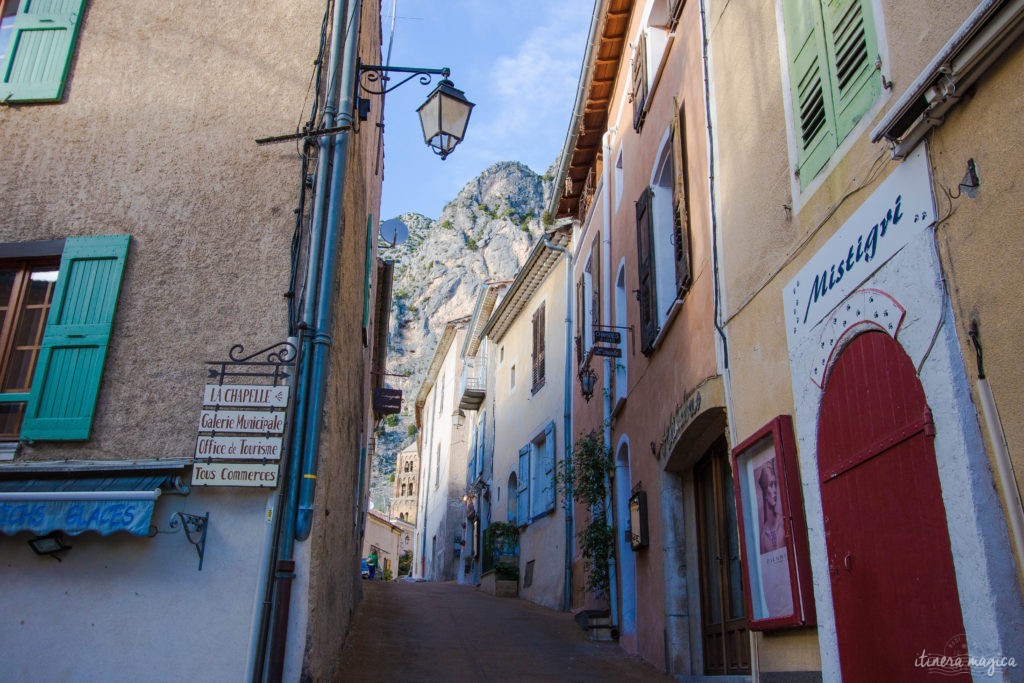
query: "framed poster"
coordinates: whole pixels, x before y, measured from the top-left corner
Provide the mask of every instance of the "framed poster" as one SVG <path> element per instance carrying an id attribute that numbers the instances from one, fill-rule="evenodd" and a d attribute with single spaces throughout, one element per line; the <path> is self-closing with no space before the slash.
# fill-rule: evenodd
<path id="1" fill-rule="evenodd" d="M 732 450 L 736 503 L 742 547 L 744 594 L 750 629 L 762 631 L 815 624 L 815 618 L 804 513 L 798 473 L 792 419 L 781 414 Z"/>

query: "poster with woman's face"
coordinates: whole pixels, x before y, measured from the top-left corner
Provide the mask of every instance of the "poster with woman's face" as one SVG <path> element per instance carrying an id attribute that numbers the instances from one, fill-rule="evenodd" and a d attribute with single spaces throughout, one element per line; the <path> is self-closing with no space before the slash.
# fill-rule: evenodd
<path id="1" fill-rule="evenodd" d="M 768 438 L 751 449 L 751 456 L 745 468 L 748 491 L 747 500 L 751 501 L 753 509 L 745 512 L 745 519 L 753 533 L 748 534 L 748 542 L 752 542 L 755 546 L 748 555 L 753 603 L 754 617 L 760 619 L 787 616 L 793 614 L 793 606 L 788 551 L 786 543 L 786 525 L 780 489 L 777 460 L 773 442 Z"/>

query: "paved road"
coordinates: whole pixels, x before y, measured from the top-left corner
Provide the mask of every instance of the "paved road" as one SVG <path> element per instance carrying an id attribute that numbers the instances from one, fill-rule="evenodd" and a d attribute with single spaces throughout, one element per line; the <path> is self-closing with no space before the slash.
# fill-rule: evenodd
<path id="1" fill-rule="evenodd" d="M 475 587 L 446 583 L 398 583 L 364 582 L 365 596 L 358 609 L 342 655 L 342 673 L 334 683 L 380 682 L 421 683 L 499 683 L 564 681 L 624 683 L 646 681 L 669 682 L 673 680 L 637 658 L 627 656 L 615 643 L 590 642 L 570 614 L 550 610 L 518 598 L 497 598 L 478 591 Z"/>

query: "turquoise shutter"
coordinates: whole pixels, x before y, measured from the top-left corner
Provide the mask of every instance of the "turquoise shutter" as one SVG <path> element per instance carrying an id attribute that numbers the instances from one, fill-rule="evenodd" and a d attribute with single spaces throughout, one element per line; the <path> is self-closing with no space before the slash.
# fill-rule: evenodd
<path id="1" fill-rule="evenodd" d="M 555 426 L 554 422 L 549 422 L 545 429 L 544 472 L 544 511 L 550 511 L 554 510 L 556 501 L 555 460 L 556 451 L 555 444 Z"/>
<path id="2" fill-rule="evenodd" d="M 867 111 L 881 92 L 881 81 L 875 66 L 878 50 L 870 4 L 869 0 L 825 0 L 823 11 L 824 36 L 828 55 L 831 96 L 834 104 L 836 137 L 838 144 L 844 139 Z"/>
<path id="3" fill-rule="evenodd" d="M 23 440 L 84 440 L 89 438 L 95 406 L 130 239 L 128 235 L 70 238 L 66 240 L 58 278 L 34 376 L 21 434 Z"/>
<path id="4" fill-rule="evenodd" d="M 805 187 L 824 166 L 837 146 L 834 128 L 835 117 L 829 78 L 830 69 L 827 60 L 820 0 L 784 0 L 784 18 L 789 65 L 790 83 L 798 143 L 798 167 L 801 186 Z"/>
<path id="5" fill-rule="evenodd" d="M 60 101 L 71 58 L 80 19 L 85 0 L 23 0 L 14 21 L 6 55 L 0 63 L 0 102 Z"/>
<path id="6" fill-rule="evenodd" d="M 518 490 L 517 493 L 517 517 L 519 525 L 524 525 L 530 522 L 529 495 L 530 469 L 530 454 L 531 448 L 528 443 L 519 452 Z"/>

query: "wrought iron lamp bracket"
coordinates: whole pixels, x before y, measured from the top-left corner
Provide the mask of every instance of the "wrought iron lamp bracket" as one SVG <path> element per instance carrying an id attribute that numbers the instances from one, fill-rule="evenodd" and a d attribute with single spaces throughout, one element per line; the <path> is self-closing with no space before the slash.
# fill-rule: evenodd
<path id="1" fill-rule="evenodd" d="M 176 531 L 179 526 L 183 529 L 187 539 L 196 549 L 199 560 L 198 571 L 202 571 L 209 518 L 209 512 L 202 516 L 195 515 L 179 511 L 172 514 L 169 524 L 171 530 Z"/>
<path id="2" fill-rule="evenodd" d="M 419 82 L 423 85 L 429 85 L 435 75 L 439 75 L 446 79 L 450 76 L 450 69 L 446 67 L 438 69 L 434 68 L 406 67 L 363 64 L 360 60 L 357 64 L 357 89 L 372 95 L 381 95 L 392 91 L 414 78 L 419 77 Z M 388 73 L 409 74 L 407 76 L 393 85 L 387 85 L 391 78 Z M 375 89 L 374 83 L 380 83 L 379 89 Z"/>

